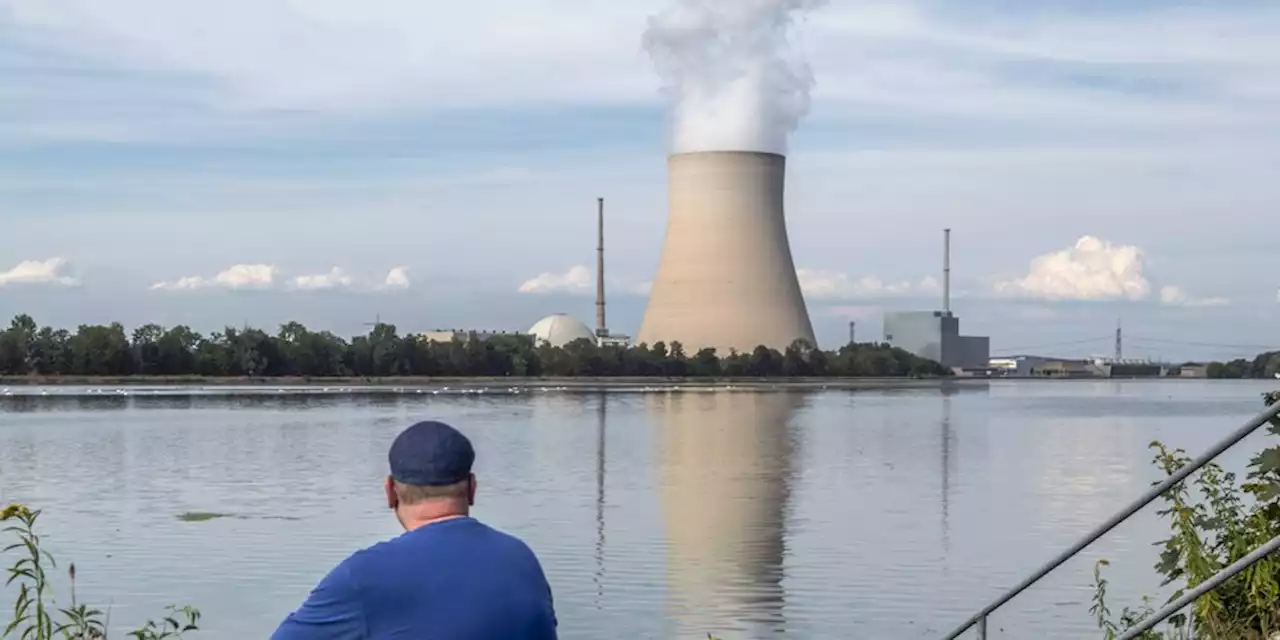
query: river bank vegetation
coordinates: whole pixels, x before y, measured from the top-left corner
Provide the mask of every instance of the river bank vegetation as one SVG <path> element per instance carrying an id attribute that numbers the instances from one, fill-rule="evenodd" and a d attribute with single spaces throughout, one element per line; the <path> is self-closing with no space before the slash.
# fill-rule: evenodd
<path id="1" fill-rule="evenodd" d="M 836 351 L 821 351 L 799 340 L 781 352 L 761 346 L 749 353 L 718 354 L 711 348 L 688 354 L 679 343 L 634 346 L 599 346 L 585 338 L 560 348 L 535 343 L 531 336 L 510 333 L 483 340 L 436 342 L 414 335 L 401 336 L 394 325 L 377 323 L 367 335 L 344 339 L 327 331 L 312 331 L 295 321 L 284 325 L 274 334 L 259 329 L 230 327 L 206 336 L 183 326 L 167 328 L 151 324 L 127 332 L 121 324 L 83 325 L 73 331 L 38 326 L 30 316 L 20 315 L 0 335 L 0 376 L 86 377 L 157 376 L 333 378 L 428 377 L 921 377 L 950 375 L 940 364 L 883 344 L 849 344 Z"/>
<path id="2" fill-rule="evenodd" d="M 1162 549 L 1154 569 L 1164 578 L 1163 584 L 1176 586 L 1169 603 L 1280 534 L 1280 445 L 1272 445 L 1252 458 L 1243 481 L 1212 462 L 1162 495 L 1166 507 L 1157 512 L 1170 523 L 1171 537 L 1156 543 Z M 1142 635 L 1143 640 L 1171 640 L 1195 637 L 1206 640 L 1272 640 L 1280 637 L 1280 558 L 1273 554 L 1209 592 L 1158 629 Z M 1091 610 L 1107 640 L 1111 640 L 1155 613 L 1149 597 L 1136 607 L 1126 606 L 1114 617 L 1107 604 L 1108 581 L 1102 576 L 1107 561 L 1101 560 L 1094 569 L 1095 593 Z M 1153 442 L 1154 462 L 1167 477 L 1191 461 L 1184 451 Z M 1265 426 L 1270 436 L 1280 436 L 1280 418 Z M 1280 401 L 1280 392 L 1265 395 L 1267 407 Z"/>
<path id="3" fill-rule="evenodd" d="M 109 637 L 110 613 L 78 601 L 75 587 L 76 573 L 75 564 L 69 564 L 70 606 L 59 606 L 54 595 L 51 576 L 57 565 L 51 553 L 45 549 L 35 527 L 41 512 L 16 503 L 0 511 L 0 524 L 5 525 L 1 532 L 12 537 L 13 542 L 3 547 L 3 554 L 14 554 L 19 556 L 8 569 L 8 588 L 17 588 L 17 596 L 12 608 L 12 619 L 0 632 L 0 638 L 14 637 L 23 640 L 105 640 Z M 150 620 L 126 635 L 137 640 L 179 640 L 185 633 L 197 630 L 201 612 L 191 607 L 170 606 L 159 620 Z"/>
<path id="4" fill-rule="evenodd" d="M 1244 379 L 1275 378 L 1280 372 L 1280 351 L 1270 351 L 1259 354 L 1251 360 L 1245 359 L 1236 359 L 1225 362 L 1213 362 L 1205 363 L 1206 374 L 1207 378 L 1224 379 Z"/>

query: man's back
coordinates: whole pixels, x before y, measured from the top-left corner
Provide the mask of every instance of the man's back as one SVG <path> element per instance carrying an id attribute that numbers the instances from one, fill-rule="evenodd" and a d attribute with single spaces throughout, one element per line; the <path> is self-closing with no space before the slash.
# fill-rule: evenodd
<path id="1" fill-rule="evenodd" d="M 536 556 L 522 541 L 489 527 L 467 516 L 428 524 L 353 555 L 331 572 L 296 613 L 288 618 L 272 638 L 278 640 L 325 638 L 363 638 L 371 640 L 429 639 L 466 640 L 550 640 L 556 638 L 556 623 L 550 589 Z"/>

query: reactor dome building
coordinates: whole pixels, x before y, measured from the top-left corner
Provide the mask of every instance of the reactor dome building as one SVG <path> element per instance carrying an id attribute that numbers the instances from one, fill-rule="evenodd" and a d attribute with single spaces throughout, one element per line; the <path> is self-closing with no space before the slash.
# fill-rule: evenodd
<path id="1" fill-rule="evenodd" d="M 782 351 L 798 338 L 817 345 L 794 267 L 784 217 L 785 156 L 772 153 L 735 151 L 707 151 L 671 155 L 668 160 L 668 222 L 661 257 L 636 342 L 651 344 L 680 342 L 688 353 L 711 347 L 723 355 L 732 350 L 748 353 L 761 345 Z"/>
<path id="2" fill-rule="evenodd" d="M 584 339 L 596 343 L 596 336 L 584 323 L 566 314 L 554 314 L 541 319 L 535 323 L 526 333 L 534 338 L 535 342 L 539 344 L 544 343 L 554 347 L 563 347 L 575 341 Z"/>

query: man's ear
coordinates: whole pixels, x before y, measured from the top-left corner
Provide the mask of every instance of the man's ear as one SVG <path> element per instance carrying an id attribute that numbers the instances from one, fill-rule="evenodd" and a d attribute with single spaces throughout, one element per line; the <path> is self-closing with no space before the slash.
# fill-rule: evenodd
<path id="1" fill-rule="evenodd" d="M 396 491 L 394 479 L 389 476 L 386 479 L 384 488 L 389 509 L 395 510 L 398 506 L 399 500 Z"/>
<path id="2" fill-rule="evenodd" d="M 471 473 L 469 477 L 468 488 L 468 506 L 474 506 L 477 487 L 477 482 L 475 474 Z"/>

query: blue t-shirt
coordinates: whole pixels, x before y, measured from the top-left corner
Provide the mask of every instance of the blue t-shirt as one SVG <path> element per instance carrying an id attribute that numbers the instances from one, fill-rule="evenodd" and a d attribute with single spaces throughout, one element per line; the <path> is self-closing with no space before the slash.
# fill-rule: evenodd
<path id="1" fill-rule="evenodd" d="M 326 576 L 297 611 L 290 615 L 272 636 L 272 640 L 348 639 L 353 640 L 555 640 L 557 623 L 550 588 L 535 553 L 520 540 L 467 517 L 432 523 L 352 555 Z"/>

